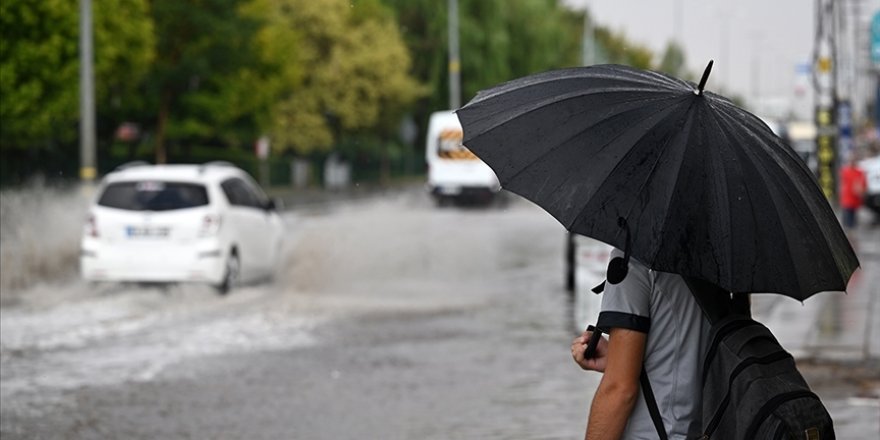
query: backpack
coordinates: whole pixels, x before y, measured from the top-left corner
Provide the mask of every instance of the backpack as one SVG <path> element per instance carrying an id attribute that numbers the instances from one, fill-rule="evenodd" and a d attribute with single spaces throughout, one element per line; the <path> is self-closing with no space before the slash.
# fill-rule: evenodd
<path id="1" fill-rule="evenodd" d="M 750 317 L 747 295 L 730 295 L 710 283 L 685 277 L 687 284 L 710 323 L 710 344 L 704 359 L 702 387 L 702 439 L 789 439 L 822 440 L 835 439 L 832 419 L 818 396 L 812 392 L 796 366 L 794 359 L 780 344 L 768 328 Z"/>
<path id="2" fill-rule="evenodd" d="M 710 325 L 710 343 L 704 358 L 702 381 L 702 425 L 700 440 L 751 440 L 766 439 L 835 440 L 832 419 L 818 396 L 812 392 L 797 368 L 794 359 L 780 344 L 767 327 L 750 318 L 748 295 L 731 295 L 709 282 L 687 277 L 683 277 Z M 640 383 L 652 421 L 661 440 L 668 438 L 646 371 L 643 366 L 640 377 Z M 591 358 L 602 331 L 591 326 L 593 334 L 584 356 Z"/>

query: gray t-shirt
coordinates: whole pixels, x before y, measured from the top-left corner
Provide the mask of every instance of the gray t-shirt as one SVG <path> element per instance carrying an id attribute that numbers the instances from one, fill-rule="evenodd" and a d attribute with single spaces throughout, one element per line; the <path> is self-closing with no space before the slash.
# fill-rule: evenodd
<path id="1" fill-rule="evenodd" d="M 681 275 L 651 270 L 633 258 L 630 262 L 628 274 L 622 282 L 616 285 L 606 284 L 597 326 L 606 331 L 612 328 L 624 328 L 647 333 L 645 366 L 669 439 L 695 438 L 700 436 L 702 360 L 706 351 L 709 325 Z M 622 436 L 626 439 L 657 439 L 657 433 L 647 408 L 642 392 Z M 616 249 L 611 252 L 611 258 L 624 256 L 620 250 Z"/>

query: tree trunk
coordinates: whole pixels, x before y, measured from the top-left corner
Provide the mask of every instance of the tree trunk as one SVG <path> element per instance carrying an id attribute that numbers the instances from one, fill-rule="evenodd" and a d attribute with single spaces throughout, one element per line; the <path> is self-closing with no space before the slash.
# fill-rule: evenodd
<path id="1" fill-rule="evenodd" d="M 391 179 L 389 149 L 387 142 L 384 142 L 383 145 L 380 160 L 380 186 L 385 187 L 389 186 Z"/>
<path id="2" fill-rule="evenodd" d="M 163 164 L 167 163 L 167 154 L 165 144 L 165 136 L 167 128 L 167 123 L 169 118 L 171 95 L 170 91 L 166 90 L 162 92 L 157 124 L 157 130 L 155 142 L 155 164 Z"/>

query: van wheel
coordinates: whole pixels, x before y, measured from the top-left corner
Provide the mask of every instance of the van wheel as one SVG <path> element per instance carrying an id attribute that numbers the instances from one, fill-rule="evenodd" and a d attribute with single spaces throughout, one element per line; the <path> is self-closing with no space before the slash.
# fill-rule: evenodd
<path id="1" fill-rule="evenodd" d="M 240 275 L 240 260 L 236 253 L 233 251 L 228 258 L 226 262 L 226 266 L 223 279 L 220 284 L 215 286 L 218 294 L 222 295 L 226 295 L 237 282 Z"/>

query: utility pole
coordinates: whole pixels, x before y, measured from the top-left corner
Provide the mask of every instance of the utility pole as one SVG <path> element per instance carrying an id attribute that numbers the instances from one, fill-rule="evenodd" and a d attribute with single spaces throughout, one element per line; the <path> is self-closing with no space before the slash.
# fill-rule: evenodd
<path id="1" fill-rule="evenodd" d="M 814 61 L 813 75 L 816 100 L 815 109 L 815 118 L 817 129 L 817 137 L 816 141 L 818 165 L 818 181 L 826 197 L 831 201 L 836 200 L 836 181 L 838 156 L 836 147 L 837 130 L 834 112 L 837 101 L 836 60 L 834 34 L 835 27 L 834 0 L 815 0 L 816 7 Z"/>
<path id="2" fill-rule="evenodd" d="M 96 177 L 95 112 L 95 100 L 93 63 L 94 59 L 93 52 L 93 33 L 91 0 L 80 0 L 80 126 L 80 164 L 79 177 L 83 183 L 92 183 Z"/>
<path id="3" fill-rule="evenodd" d="M 750 94 L 753 100 L 753 105 L 757 108 L 762 108 L 760 83 L 761 79 L 761 57 L 763 41 L 763 34 L 758 31 L 753 31 L 751 38 L 752 42 L 751 59 L 751 63 Z"/>
<path id="4" fill-rule="evenodd" d="M 673 25 L 674 36 L 676 44 L 680 45 L 683 50 L 684 47 L 683 37 L 684 15 L 684 11 L 682 5 L 682 0 L 675 0 L 674 8 Z"/>
<path id="5" fill-rule="evenodd" d="M 449 82 L 449 101 L 450 109 L 454 110 L 461 107 L 460 67 L 459 48 L 458 2 L 457 0 L 448 0 L 448 32 L 449 54 L 448 64 Z"/>
<path id="6" fill-rule="evenodd" d="M 719 56 L 720 62 L 712 69 L 720 69 L 720 83 L 726 87 L 730 86 L 730 43 L 730 25 L 731 21 L 737 18 L 737 11 L 736 7 L 730 7 L 726 6 L 719 6 L 716 12 L 716 16 L 720 22 L 719 31 Z"/>
<path id="7" fill-rule="evenodd" d="M 585 67 L 596 63 L 596 48 L 595 27 L 592 22 L 592 18 L 589 13 L 589 3 L 587 2 L 584 8 L 582 43 L 582 63 Z"/>
<path id="8" fill-rule="evenodd" d="M 853 114 L 856 120 L 861 121 L 866 117 L 867 98 L 871 94 L 866 86 L 866 80 L 870 71 L 869 64 L 871 58 L 869 49 L 870 45 L 870 34 L 865 25 L 870 23 L 867 17 L 863 17 L 863 0 L 851 0 L 851 34 L 849 38 L 851 47 L 851 93 L 853 109 Z"/>
<path id="9" fill-rule="evenodd" d="M 841 0 L 833 0 L 833 9 L 834 28 L 833 35 L 835 57 L 833 62 L 836 94 L 835 107 L 835 112 L 837 131 L 837 141 L 838 167 L 852 155 L 854 146 L 853 133 L 853 106 L 852 102 L 854 98 L 853 87 L 855 81 L 853 68 L 854 58 L 853 49 L 851 44 L 852 27 L 846 9 L 846 3 Z"/>

